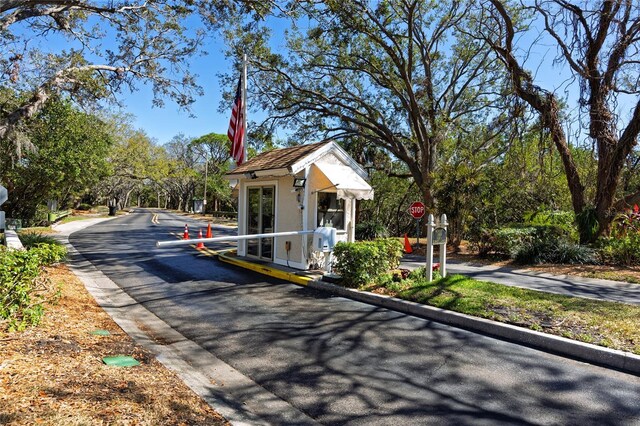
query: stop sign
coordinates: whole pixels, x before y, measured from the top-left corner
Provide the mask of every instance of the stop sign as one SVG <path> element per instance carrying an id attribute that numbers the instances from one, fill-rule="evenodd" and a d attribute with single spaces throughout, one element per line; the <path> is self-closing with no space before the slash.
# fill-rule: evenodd
<path id="1" fill-rule="evenodd" d="M 410 205 L 409 211 L 413 218 L 418 219 L 422 218 L 424 216 L 425 212 L 425 205 L 421 202 L 415 202 Z"/>

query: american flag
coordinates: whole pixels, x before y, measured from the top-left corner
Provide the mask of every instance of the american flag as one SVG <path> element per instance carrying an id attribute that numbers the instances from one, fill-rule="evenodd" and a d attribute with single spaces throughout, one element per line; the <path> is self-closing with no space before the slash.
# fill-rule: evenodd
<path id="1" fill-rule="evenodd" d="M 245 131 L 244 126 L 243 114 L 242 83 L 242 78 L 240 78 L 238 84 L 233 106 L 228 131 L 228 137 L 231 142 L 231 155 L 238 166 L 245 162 L 244 135 Z"/>

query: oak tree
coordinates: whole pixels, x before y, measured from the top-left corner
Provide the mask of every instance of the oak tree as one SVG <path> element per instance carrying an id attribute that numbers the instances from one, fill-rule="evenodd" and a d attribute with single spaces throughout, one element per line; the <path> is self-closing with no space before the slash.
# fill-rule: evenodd
<path id="1" fill-rule="evenodd" d="M 257 108 L 270 112 L 266 127 L 285 125 L 293 129 L 292 139 L 297 142 L 328 137 L 345 140 L 356 139 L 377 147 L 406 164 L 407 176 L 414 179 L 429 210 L 437 206 L 432 189 L 438 163 L 443 160 L 445 142 L 481 123 L 486 124 L 486 132 L 475 148 L 478 152 L 505 142 L 500 136 L 509 124 L 504 110 L 510 99 L 502 91 L 502 71 L 485 44 L 461 33 L 459 27 L 468 25 L 473 14 L 471 1 L 434 2 L 423 0 L 397 0 L 380 2 L 350 1 L 293 1 L 288 15 L 292 18 L 285 39 L 285 48 L 276 53 L 271 51 L 269 33 L 264 29 L 231 33 L 233 52 L 242 46 L 249 49 L 252 96 L 258 97 Z"/>
<path id="2" fill-rule="evenodd" d="M 638 54 L 640 49 L 640 3 L 625 0 L 594 1 L 537 0 L 531 5 L 527 2 L 515 8 L 500 0 L 490 0 L 483 12 L 490 18 L 482 21 L 477 29 L 483 40 L 489 42 L 509 73 L 513 91 L 539 114 L 542 124 L 549 132 L 562 160 L 574 211 L 577 216 L 583 242 L 588 242 L 607 232 L 615 211 L 640 199 L 640 188 L 630 188 L 622 195 L 618 190 L 621 177 L 626 164 L 636 145 L 640 128 L 640 79 Z M 580 88 L 579 108 L 586 118 L 585 132 L 593 143 L 597 165 L 594 196 L 588 197 L 585 182 L 576 163 L 573 150 L 567 139 L 559 98 L 552 88 L 538 86 L 532 72 L 523 65 L 523 57 L 517 52 L 518 16 L 523 12 L 531 12 L 533 17 L 541 19 L 543 28 L 555 43 L 558 50 L 557 60 L 567 64 Z M 630 112 L 617 113 L 617 105 L 624 97 L 631 102 Z"/>

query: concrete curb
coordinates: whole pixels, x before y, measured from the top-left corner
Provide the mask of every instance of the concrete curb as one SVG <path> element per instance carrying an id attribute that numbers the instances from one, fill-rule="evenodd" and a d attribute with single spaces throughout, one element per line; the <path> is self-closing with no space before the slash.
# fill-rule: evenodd
<path id="1" fill-rule="evenodd" d="M 16 232 L 12 230 L 5 230 L 5 237 L 6 245 L 8 249 L 17 250 L 24 250 L 24 247 L 21 242 Z"/>
<path id="2" fill-rule="evenodd" d="M 226 253 L 218 253 L 218 259 L 223 262 L 231 264 L 269 276 L 285 280 L 301 286 L 306 286 L 313 281 L 311 278 L 296 275 L 296 274 L 284 271 L 264 265 L 260 265 L 239 259 Z"/>
<path id="3" fill-rule="evenodd" d="M 480 318 L 383 295 L 355 290 L 320 281 L 313 281 L 308 284 L 309 288 L 320 290 L 358 301 L 431 320 L 506 340 L 544 351 L 633 374 L 640 375 L 640 356 L 622 351 L 610 349 L 511 325 Z"/>

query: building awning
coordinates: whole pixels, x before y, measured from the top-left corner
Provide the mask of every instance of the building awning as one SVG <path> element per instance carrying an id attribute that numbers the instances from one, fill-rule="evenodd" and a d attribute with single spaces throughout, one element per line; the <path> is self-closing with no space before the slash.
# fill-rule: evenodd
<path id="1" fill-rule="evenodd" d="M 350 167 L 340 162 L 318 161 L 312 165 L 318 168 L 335 187 L 338 199 L 345 199 L 372 200 L 374 196 L 374 191 L 372 187 Z"/>

